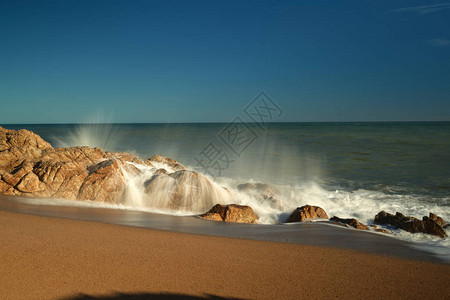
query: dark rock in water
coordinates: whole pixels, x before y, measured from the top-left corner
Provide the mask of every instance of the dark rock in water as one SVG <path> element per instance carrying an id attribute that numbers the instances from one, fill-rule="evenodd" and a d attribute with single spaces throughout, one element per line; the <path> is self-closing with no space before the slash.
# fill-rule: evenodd
<path id="1" fill-rule="evenodd" d="M 226 205 L 217 204 L 207 212 L 200 217 L 212 220 L 228 222 L 245 223 L 256 223 L 258 218 L 251 207 L 247 206 L 234 204 Z"/>
<path id="2" fill-rule="evenodd" d="M 375 216 L 375 223 L 387 225 L 391 225 L 397 228 L 413 233 L 425 233 L 438 236 L 442 238 L 447 236 L 446 232 L 440 224 L 434 220 L 437 216 L 433 215 L 433 219 L 425 216 L 422 220 L 412 217 L 408 217 L 398 212 L 394 215 L 390 214 L 386 212 L 382 211 Z"/>
<path id="3" fill-rule="evenodd" d="M 366 230 L 370 229 L 365 225 L 354 218 L 346 218 L 348 219 L 340 218 L 335 216 L 330 219 L 330 221 L 332 221 L 342 223 L 348 225 L 357 229 Z"/>
<path id="4" fill-rule="evenodd" d="M 434 214 L 430 212 L 429 214 L 429 218 L 433 220 L 437 223 L 442 227 L 445 227 L 446 225 L 446 223 L 441 217 Z"/>
<path id="5" fill-rule="evenodd" d="M 314 219 L 318 218 L 323 219 L 328 219 L 328 215 L 326 213 L 321 207 L 316 206 L 304 205 L 306 206 L 299 207 L 295 209 L 293 213 L 289 216 L 286 222 L 286 223 L 297 222 L 301 222 L 310 219 Z"/>
<path id="6" fill-rule="evenodd" d="M 424 216 L 422 222 L 424 225 L 424 232 L 429 234 L 438 236 L 442 238 L 447 237 L 447 233 L 446 233 L 444 228 L 437 222 L 435 220 L 431 219 L 428 217 Z"/>
<path id="7" fill-rule="evenodd" d="M 380 211 L 376 216 L 375 215 L 374 222 L 381 225 L 391 225 L 397 227 L 403 222 L 415 219 L 416 218 L 411 217 L 407 217 L 402 214 L 398 212 L 394 215 L 391 214 L 384 211 Z"/>

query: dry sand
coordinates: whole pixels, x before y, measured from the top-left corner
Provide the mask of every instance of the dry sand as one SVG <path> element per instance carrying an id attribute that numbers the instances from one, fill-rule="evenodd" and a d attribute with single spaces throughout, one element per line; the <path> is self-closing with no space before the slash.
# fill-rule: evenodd
<path id="1" fill-rule="evenodd" d="M 90 222 L 41 217 L 0 211 L 0 299 L 50 299 L 61 298 L 92 299 L 87 296 L 103 298 L 116 297 L 128 299 L 194 297 L 213 299 L 233 297 L 266 299 L 337 298 L 349 297 L 364 298 L 446 298 L 450 296 L 450 265 L 421 262 L 348 250 L 186 234 Z"/>

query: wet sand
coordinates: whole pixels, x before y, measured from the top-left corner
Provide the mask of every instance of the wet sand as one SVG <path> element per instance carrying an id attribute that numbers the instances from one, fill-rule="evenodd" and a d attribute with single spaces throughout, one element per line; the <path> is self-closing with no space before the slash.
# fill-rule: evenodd
<path id="1" fill-rule="evenodd" d="M 229 238 L 170 232 L 92 222 L 53 218 L 0 211 L 0 256 L 2 260 L 0 271 L 0 293 L 3 299 L 47 299 L 64 298 L 87 299 L 86 295 L 94 297 L 119 297 L 130 299 L 139 299 L 152 296 L 163 299 L 176 296 L 212 298 L 217 297 L 260 298 L 275 299 L 347 297 L 368 298 L 417 298 L 445 298 L 450 292 L 448 281 L 450 266 L 446 265 L 367 253 L 353 250 Z"/>

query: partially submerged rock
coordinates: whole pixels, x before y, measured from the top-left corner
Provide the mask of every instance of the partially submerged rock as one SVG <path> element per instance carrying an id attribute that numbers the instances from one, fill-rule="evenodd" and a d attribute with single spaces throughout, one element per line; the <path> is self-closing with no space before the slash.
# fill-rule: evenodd
<path id="1" fill-rule="evenodd" d="M 328 215 L 326 213 L 321 207 L 316 206 L 304 205 L 306 206 L 299 207 L 296 209 L 294 211 L 288 218 L 286 222 L 286 223 L 297 222 L 301 222 L 310 219 L 328 219 Z"/>
<path id="2" fill-rule="evenodd" d="M 425 233 L 438 236 L 442 238 L 448 236 L 444 229 L 440 224 L 445 223 L 441 218 L 431 213 L 429 217 L 424 216 L 422 220 L 412 217 L 405 216 L 398 212 L 394 215 L 391 214 L 384 211 L 380 211 L 375 217 L 374 221 L 378 224 L 386 225 L 390 225 L 403 230 L 413 233 Z"/>
<path id="3" fill-rule="evenodd" d="M 330 221 L 332 221 L 340 223 L 345 224 L 352 227 L 356 229 L 364 230 L 368 230 L 369 229 L 368 226 L 365 225 L 354 218 L 340 218 L 335 216 L 331 218 Z"/>
<path id="4" fill-rule="evenodd" d="M 216 205 L 209 210 L 209 211 L 204 214 L 200 215 L 202 218 L 207 219 L 218 221 L 230 222 L 243 223 L 256 223 L 258 218 L 251 207 L 247 206 L 234 204 L 226 205 L 216 204 Z"/>

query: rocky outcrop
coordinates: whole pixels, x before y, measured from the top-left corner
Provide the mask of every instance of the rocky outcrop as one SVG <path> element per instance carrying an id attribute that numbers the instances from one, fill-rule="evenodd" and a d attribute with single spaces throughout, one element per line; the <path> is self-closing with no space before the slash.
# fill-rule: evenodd
<path id="1" fill-rule="evenodd" d="M 294 211 L 288 218 L 286 222 L 286 223 L 297 222 L 301 222 L 310 219 L 328 219 L 328 215 L 326 213 L 321 207 L 316 206 L 304 205 L 306 206 L 299 207 L 296 209 Z"/>
<path id="2" fill-rule="evenodd" d="M 243 223 L 256 223 L 258 218 L 251 207 L 247 206 L 234 204 L 226 205 L 216 204 L 216 205 L 209 210 L 209 211 L 199 216 L 203 218 L 218 221 L 230 222 Z"/>
<path id="3" fill-rule="evenodd" d="M 394 215 L 391 214 L 384 211 L 380 211 L 375 217 L 374 221 L 378 224 L 386 225 L 390 225 L 403 230 L 413 233 L 425 233 L 438 236 L 442 238 L 448 236 L 444 229 L 440 224 L 445 223 L 441 218 L 435 215 L 430 213 L 430 217 L 424 216 L 422 220 L 412 217 L 408 217 L 398 212 Z"/>
<path id="4" fill-rule="evenodd" d="M 369 229 L 368 226 L 365 225 L 354 218 L 340 218 L 335 216 L 331 218 L 330 221 L 341 223 L 352 227 L 356 229 L 364 230 L 368 230 Z"/>
<path id="5" fill-rule="evenodd" d="M 184 167 L 175 160 L 158 155 L 144 161 L 134 154 L 122 152 L 118 153 L 106 152 L 99 148 L 82 147 L 60 148 L 55 149 L 47 142 L 29 130 L 8 130 L 0 127 L 0 194 L 60 198 L 75 200 L 89 200 L 115 203 L 119 203 L 126 187 L 126 176 L 138 175 L 141 171 L 135 165 L 153 167 L 153 162 L 161 167 L 184 170 Z M 202 198 L 201 193 L 191 193 L 189 196 L 182 186 L 194 186 L 193 190 L 198 190 L 206 186 L 209 191 L 213 190 L 211 182 L 205 178 L 199 179 L 200 175 L 194 172 L 187 175 L 177 173 L 169 175 L 179 184 L 171 192 L 173 203 L 190 203 L 185 198 L 193 199 L 197 197 Z M 168 172 L 164 169 L 155 172 L 156 175 Z M 150 194 L 152 189 L 147 186 L 146 191 Z M 209 207 L 214 203 L 208 203 Z M 172 207 L 177 208 L 176 204 Z"/>

